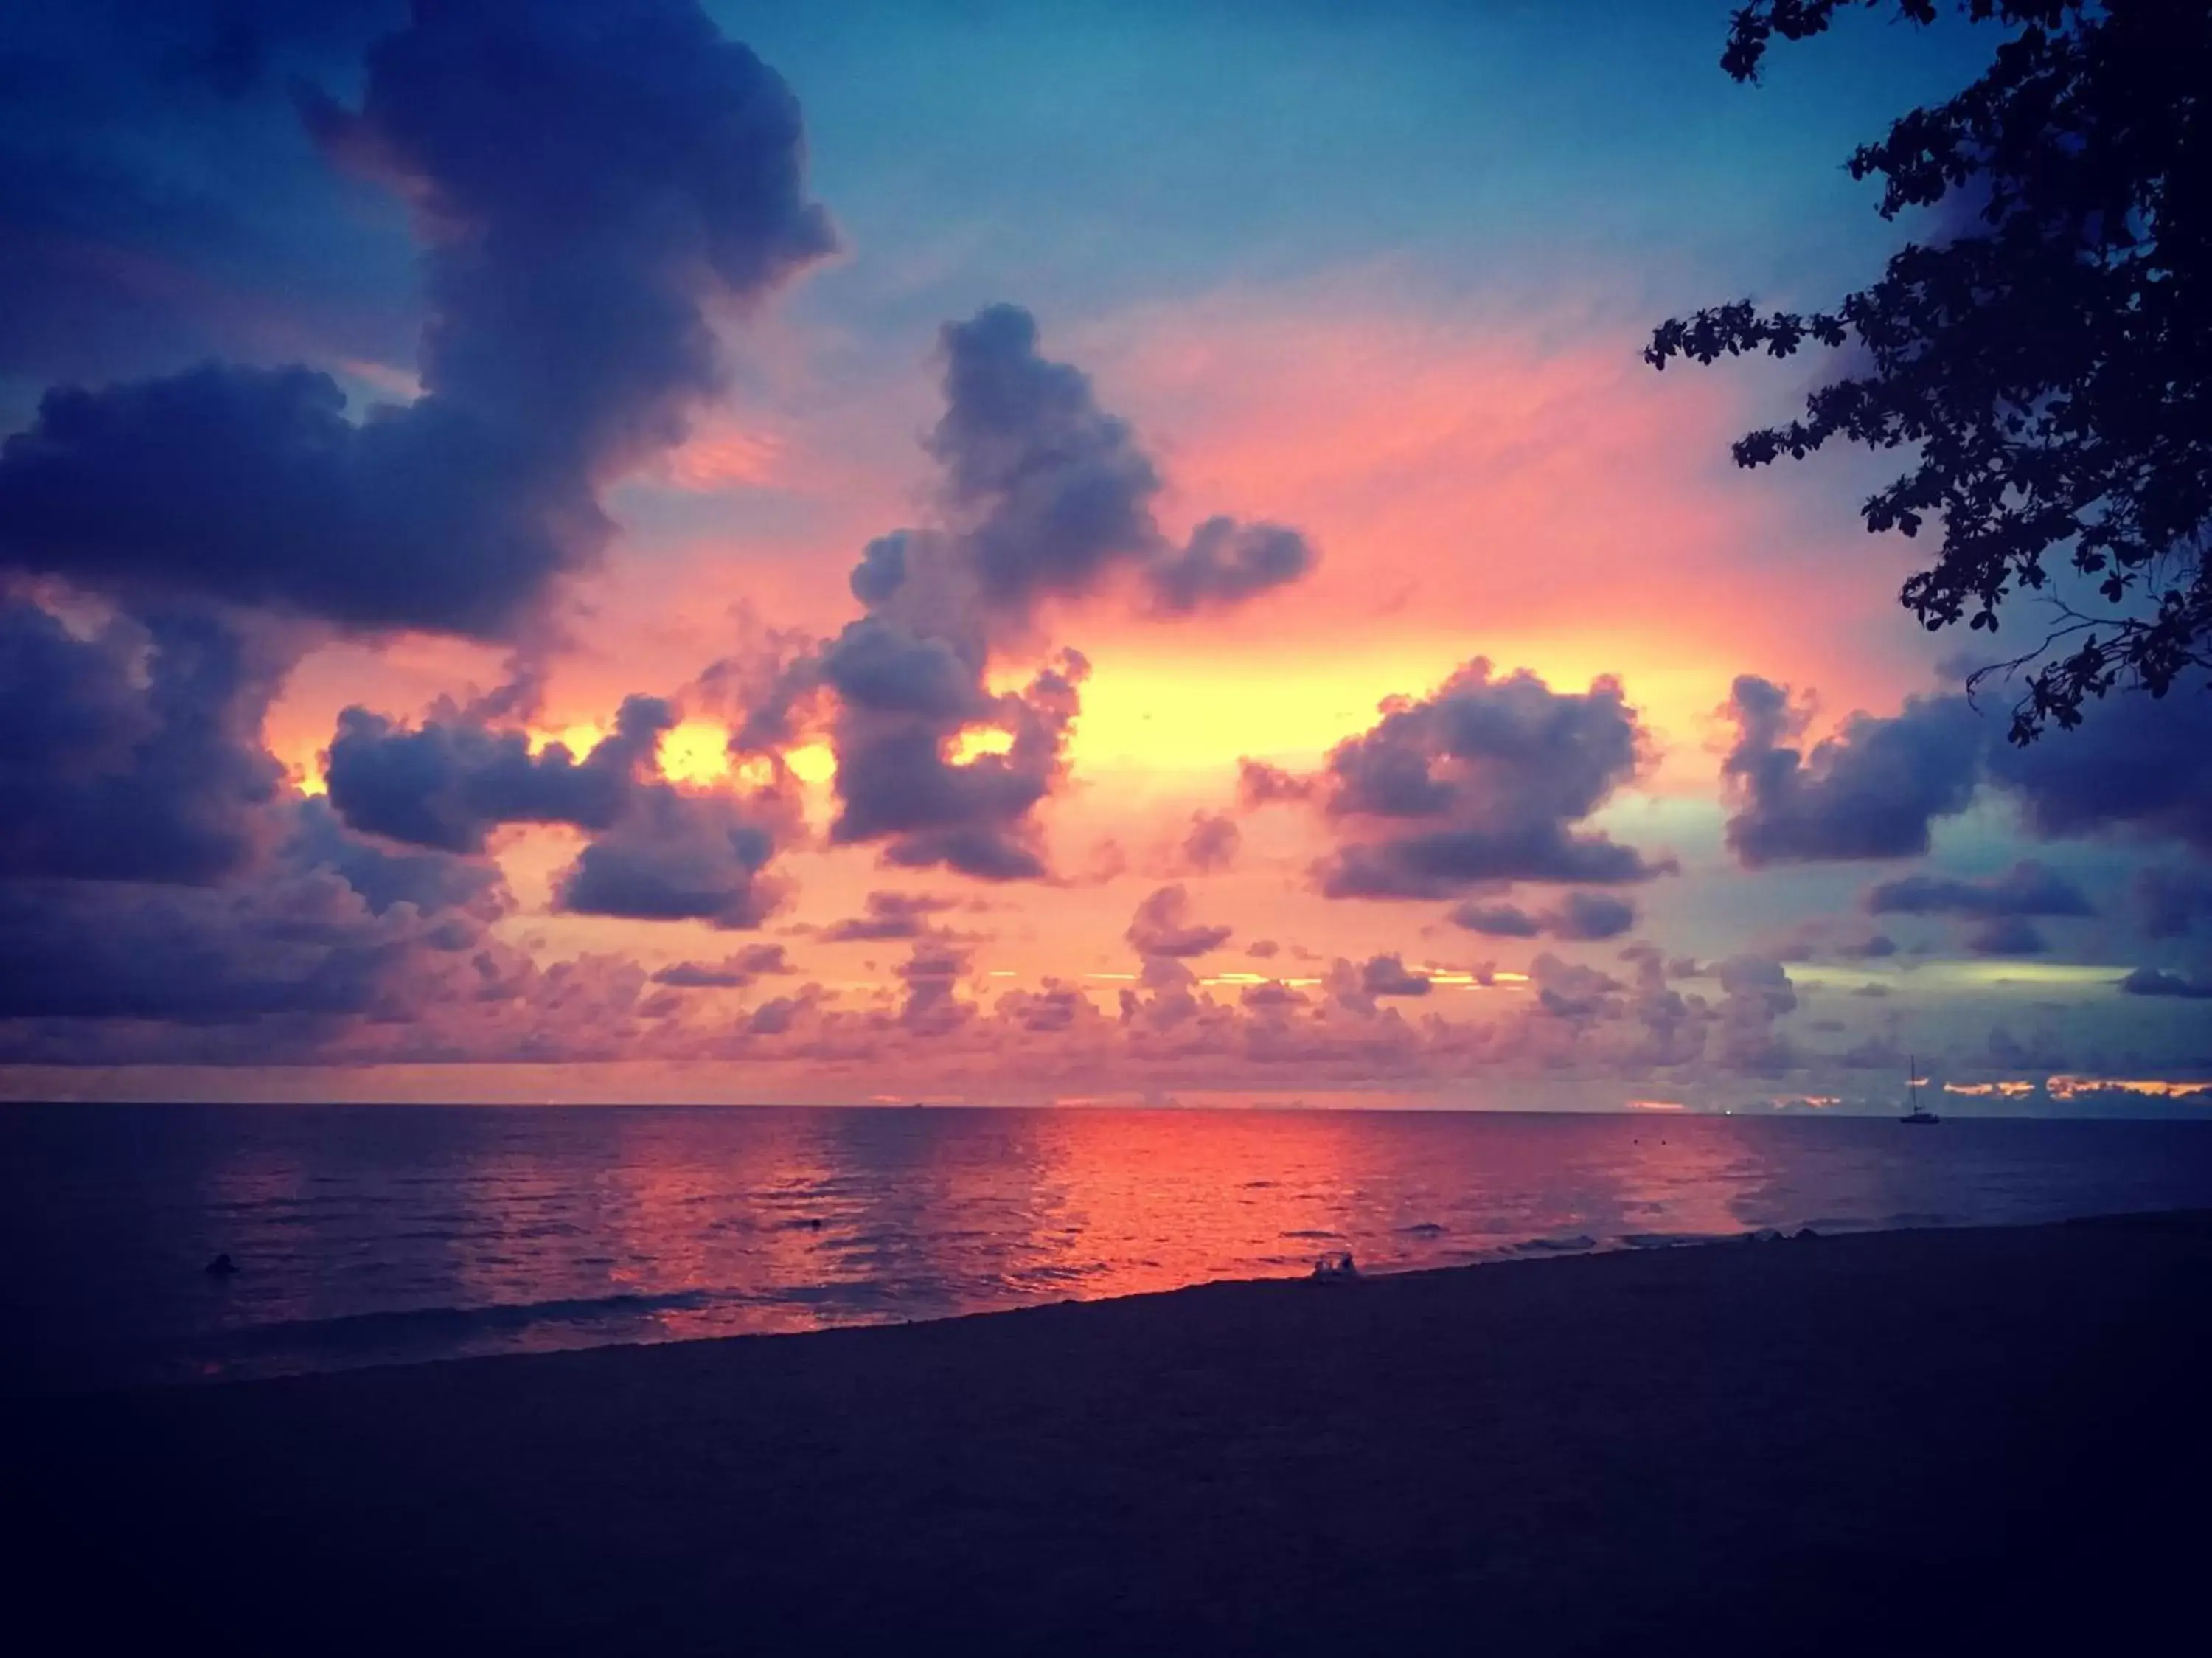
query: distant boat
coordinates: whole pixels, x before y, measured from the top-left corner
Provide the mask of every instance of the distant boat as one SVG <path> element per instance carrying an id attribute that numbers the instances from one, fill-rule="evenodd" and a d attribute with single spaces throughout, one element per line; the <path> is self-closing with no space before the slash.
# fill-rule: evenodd
<path id="1" fill-rule="evenodd" d="M 1904 1124 L 1927 1125 L 1941 1123 L 1940 1116 L 1928 1110 L 1921 1102 L 1918 1090 L 1921 1082 L 1917 1074 L 1917 1065 L 1909 1063 L 1907 1112 L 1899 1119 Z"/>

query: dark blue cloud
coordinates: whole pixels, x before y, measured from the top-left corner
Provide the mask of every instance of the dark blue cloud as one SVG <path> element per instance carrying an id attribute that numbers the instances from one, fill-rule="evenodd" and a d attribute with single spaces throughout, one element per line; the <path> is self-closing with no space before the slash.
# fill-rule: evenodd
<path id="1" fill-rule="evenodd" d="M 563 745 L 552 744 L 533 756 L 526 733 L 456 716 L 405 728 L 357 706 L 343 710 L 329 751 L 326 772 L 331 804 L 351 828 L 395 840 L 457 852 L 482 852 L 492 829 L 510 823 L 564 823 L 589 832 L 609 829 L 629 804 L 635 773 L 653 760 L 660 736 L 676 723 L 676 710 L 659 698 L 631 697 L 620 708 L 615 730 L 579 762 Z"/>
<path id="2" fill-rule="evenodd" d="M 992 696 L 982 686 L 981 664 L 966 661 L 942 638 L 911 634 L 872 618 L 852 625 L 823 655 L 823 676 L 841 695 L 831 736 L 838 763 L 835 785 L 841 808 L 830 832 L 835 844 L 883 843 L 887 861 L 909 869 L 940 865 L 984 880 L 1030 879 L 1046 872 L 1040 835 L 1030 814 L 1063 775 L 1065 746 L 1088 664 L 1074 651 L 1037 674 L 1022 692 Z M 1008 733 L 1008 747 L 957 761 L 951 747 L 969 726 Z"/>
<path id="3" fill-rule="evenodd" d="M 2118 982 L 2124 994 L 2140 997 L 2187 999 L 2212 999 L 2212 980 L 2187 977 L 2145 966 L 2133 971 Z"/>
<path id="4" fill-rule="evenodd" d="M 1548 918 L 1553 936 L 1565 940 L 1598 941 L 1616 937 L 1630 930 L 1636 924 L 1637 911 L 1632 900 L 1603 893 L 1571 892 Z"/>
<path id="5" fill-rule="evenodd" d="M 461 853 L 480 853 L 497 826 L 519 823 L 566 824 L 591 837 L 556 886 L 556 907 L 568 911 L 647 920 L 702 920 L 721 928 L 756 927 L 781 905 L 787 888 L 764 871 L 781 844 L 799 831 L 794 795 L 769 788 L 746 797 L 684 793 L 653 776 L 660 739 L 679 720 L 678 710 L 663 698 L 633 695 L 623 701 L 612 731 L 579 761 L 560 744 L 532 754 L 525 732 L 492 726 L 474 713 L 451 712 L 409 729 L 356 707 L 343 711 L 328 754 L 330 807 L 354 830 L 404 843 Z"/>
<path id="6" fill-rule="evenodd" d="M 50 392 L 33 427 L 0 448 L 0 559 L 121 594 L 190 590 L 348 624 L 509 637 L 529 625 L 551 582 L 595 561 L 612 534 L 599 487 L 683 437 L 687 411 L 722 384 L 710 304 L 752 299 L 832 246 L 826 219 L 804 196 L 799 111 L 784 83 L 742 46 L 724 41 L 691 0 L 643 0 L 616 7 L 551 0 L 538 5 L 430 5 L 372 48 L 360 110 L 309 97 L 308 124 L 334 156 L 387 180 L 417 207 L 430 308 L 420 350 L 421 399 L 350 421 L 336 381 L 310 369 L 259 369 L 211 364 L 161 381 Z"/>
<path id="7" fill-rule="evenodd" d="M 1468 900 L 1455 907 L 1446 917 L 1455 924 L 1487 936 L 1530 939 L 1547 933 L 1561 940 L 1589 942 L 1617 937 L 1634 927 L 1638 912 L 1632 901 L 1609 893 L 1577 891 L 1568 893 L 1558 907 L 1538 914 L 1512 904 Z"/>
<path id="8" fill-rule="evenodd" d="M 941 330 L 946 411 L 929 436 L 927 447 L 943 466 L 942 504 L 987 607 L 1024 618 L 1044 598 L 1076 596 L 1096 590 L 1113 565 L 1150 558 L 1161 544 L 1151 507 L 1162 482 L 1127 422 L 1098 408 L 1088 377 L 1076 368 L 1041 356 L 1036 320 L 1022 308 L 1000 303 Z"/>
<path id="9" fill-rule="evenodd" d="M 1738 738 L 1724 763 L 1724 775 L 1736 791 L 1737 810 L 1727 821 L 1727 842 L 1742 863 L 1753 868 L 1778 863 L 1905 857 L 1927 852 L 1934 820 L 1965 810 L 1973 798 L 1989 735 L 1987 728 L 1961 698 L 1910 700 L 1902 714 L 1888 720 L 1855 713 L 1838 735 L 1805 753 L 1790 742 L 1803 730 L 1807 716 L 1791 704 L 1788 690 L 1753 674 L 1736 679 L 1728 710 L 1738 726 Z"/>
<path id="10" fill-rule="evenodd" d="M 1987 769 L 1993 782 L 2016 799 L 2031 831 L 2048 838 L 2118 834 L 2138 839 L 2175 841 L 2212 856 L 2212 692 L 2179 688 L 2162 698 L 2131 698 L 2101 707 L 2075 732 L 2051 735 L 2026 748 L 1993 744 Z"/>
<path id="11" fill-rule="evenodd" d="M 2160 865 L 2145 868 L 2136 875 L 2136 897 L 2146 935 L 2154 938 L 2172 938 L 2190 933 L 2199 922 L 2212 922 L 2212 870 Z"/>
<path id="12" fill-rule="evenodd" d="M 104 1051 L 64 1026 L 48 1027 L 38 1022 L 112 1019 L 172 1026 L 271 1026 L 252 1051 L 264 1059 L 289 1052 L 286 1035 L 310 1045 L 355 1018 L 416 1019 L 442 1001 L 465 1000 L 507 970 L 502 954 L 483 931 L 510 904 L 496 867 L 438 854 L 396 854 L 350 837 L 321 803 L 311 801 L 273 813 L 283 835 L 250 878 L 197 887 L 137 881 L 53 880 L 15 875 L 0 881 L 0 1021 L 9 1021 L 0 1047 L 11 1057 L 84 1060 Z"/>
<path id="13" fill-rule="evenodd" d="M 1457 905 L 1447 916 L 1454 924 L 1486 936 L 1528 939 L 1539 936 L 1544 929 L 1539 917 L 1521 906 L 1505 903 L 1484 903 L 1470 900 Z"/>
<path id="14" fill-rule="evenodd" d="M 1527 671 L 1494 679 L 1488 661 L 1477 658 L 1425 699 L 1394 698 L 1375 728 L 1340 743 L 1328 758 L 1323 803 L 1347 839 L 1319 870 L 1323 892 L 1336 897 L 1437 898 L 1478 883 L 1516 881 L 1612 884 L 1646 880 L 1672 867 L 1579 825 L 1634 775 L 1643 753 L 1643 735 L 1616 682 L 1601 680 L 1586 693 L 1557 693 Z"/>
<path id="15" fill-rule="evenodd" d="M 487 922 L 506 912 L 510 904 L 501 870 L 490 861 L 433 851 L 400 851 L 349 832 L 325 799 L 307 798 L 294 806 L 295 826 L 281 853 L 280 865 L 306 870 L 329 869 L 344 880 L 374 914 L 381 915 L 403 903 L 426 915 L 449 911 Z"/>
<path id="16" fill-rule="evenodd" d="M 635 787 L 623 817 L 588 843 L 557 884 L 556 906 L 567 912 L 647 920 L 699 920 L 723 929 L 756 928 L 774 913 L 788 893 L 784 884 L 764 873 L 788 816 L 778 803 L 747 803 L 724 795 L 687 795 L 665 783 L 650 783 Z"/>
<path id="17" fill-rule="evenodd" d="M 376 357 L 404 344 L 404 323 L 393 331 L 380 288 L 407 280 L 404 239 L 339 199 L 283 88 L 291 76 L 319 74 L 356 60 L 365 42 L 404 9 L 396 0 L 73 0 L 70 5 L 0 7 L 0 379 L 106 379 L 181 364 L 216 350 L 262 352 L 309 332 L 347 356 Z"/>
<path id="18" fill-rule="evenodd" d="M 1181 547 L 1166 539 L 1152 512 L 1164 483 L 1128 422 L 1099 407 L 1090 379 L 1078 368 L 1042 356 L 1036 320 L 1020 307 L 999 303 L 939 332 L 945 411 L 925 442 L 941 468 L 941 531 L 921 537 L 910 531 L 872 543 L 852 582 L 863 603 L 883 609 L 900 588 L 918 582 L 980 610 L 973 623 L 988 635 L 1024 635 L 1044 601 L 1084 598 L 1103 590 L 1120 572 L 1132 572 L 1158 614 L 1231 608 L 1307 573 L 1316 558 L 1297 530 L 1218 516 L 1204 521 Z"/>
<path id="19" fill-rule="evenodd" d="M 2024 859 L 2000 875 L 1978 881 L 1918 874 L 1877 885 L 1867 893 L 1863 905 L 1869 914 L 1938 914 L 1983 917 L 2082 917 L 2096 913 L 2088 898 L 2075 883 L 2036 861 Z"/>
<path id="20" fill-rule="evenodd" d="M 259 629 L 189 609 L 158 608 L 140 619 L 118 615 L 80 633 L 47 610 L 25 600 L 0 602 L 0 859 L 5 875 L 204 884 L 245 868 L 269 842 L 283 771 L 260 746 L 260 724 L 289 658 L 282 642 Z"/>
<path id="21" fill-rule="evenodd" d="M 1158 609 L 1164 613 L 1185 614 L 1203 610 L 1231 607 L 1256 594 L 1297 580 L 1314 565 L 1316 555 L 1301 532 L 1268 522 L 1244 525 L 1223 515 L 1200 523 L 1183 548 L 1154 560 L 1146 573 Z"/>
<path id="22" fill-rule="evenodd" d="M 884 535 L 867 546 L 848 582 L 866 613 L 815 650 L 784 664 L 752 699 L 734 743 L 744 753 L 776 750 L 805 725 L 827 717 L 840 810 L 830 833 L 834 844 L 880 844 L 885 862 L 903 868 L 945 867 L 986 881 L 1040 879 L 1048 869 L 1034 810 L 1058 784 L 1088 662 L 1066 650 L 1018 693 L 994 693 L 986 680 L 994 649 L 1014 641 L 1033 646 L 1041 606 L 1100 594 L 1120 575 L 1152 585 L 1153 608 L 1180 612 L 1233 605 L 1301 574 L 1313 561 L 1301 537 L 1279 527 L 1208 520 L 1183 549 L 1170 545 L 1152 516 L 1162 481 L 1128 423 L 1101 408 L 1083 371 L 1042 355 L 1035 319 L 1018 307 L 997 304 L 939 332 L 945 411 L 924 443 L 941 470 L 933 524 Z M 1194 844 L 1193 868 L 1214 868 L 1233 853 L 1231 826 L 1209 830 Z M 963 733 L 1005 733 L 1007 749 L 955 758 Z"/>
<path id="23" fill-rule="evenodd" d="M 1794 743 L 1808 720 L 1785 688 L 1748 674 L 1737 679 L 1729 710 L 1739 730 L 1723 771 L 1737 796 L 1728 842 L 1744 864 L 1899 858 L 1926 853 L 1936 820 L 1965 812 L 1985 789 L 2016 806 L 2029 833 L 2044 839 L 2101 837 L 2180 843 L 2199 852 L 2212 852 L 2212 697 L 2185 692 L 2117 705 L 2072 733 L 2053 733 L 2024 748 L 2005 742 L 1999 725 L 1956 695 L 1911 699 L 1895 717 L 1852 714 L 1834 736 L 1803 753 Z"/>
<path id="24" fill-rule="evenodd" d="M 826 927 L 819 936 L 826 942 L 903 941 L 942 936 L 943 930 L 934 918 L 956 906 L 958 900 L 933 895 L 878 890 L 866 895 L 863 915 L 843 918 Z"/>

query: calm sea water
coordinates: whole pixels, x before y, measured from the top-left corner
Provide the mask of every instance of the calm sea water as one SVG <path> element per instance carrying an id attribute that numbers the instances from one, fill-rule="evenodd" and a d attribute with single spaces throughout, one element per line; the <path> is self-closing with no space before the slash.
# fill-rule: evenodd
<path id="1" fill-rule="evenodd" d="M 609 1107 L 70 1106 L 0 1107 L 0 1191 L 9 1270 L 0 1277 L 0 1318 L 13 1385 L 37 1389 L 235 1375 L 911 1319 L 1306 1271 L 1322 1250 L 1352 1249 L 1364 1270 L 1402 1270 L 1594 1248 L 1648 1247 L 1768 1228 L 1833 1230 L 2045 1220 L 2131 1209 L 2212 1204 L 2212 1123 L 1963 1120 L 1923 1131 L 1884 1120 L 1293 1112 Z M 225 1280 L 202 1270 L 221 1251 L 241 1268 Z"/>

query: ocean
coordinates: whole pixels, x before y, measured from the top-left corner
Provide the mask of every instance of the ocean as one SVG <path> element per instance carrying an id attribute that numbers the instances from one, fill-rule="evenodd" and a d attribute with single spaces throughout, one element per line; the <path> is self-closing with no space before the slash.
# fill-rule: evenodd
<path id="1" fill-rule="evenodd" d="M 2212 1204 L 2212 1123 L 1961 1119 L 1921 1130 L 1886 1119 L 1334 1111 L 585 1106 L 0 1106 L 0 1318 L 12 1391 L 51 1392 L 921 1319 L 1169 1289 L 1200 1281 L 1304 1274 L 1323 1252 L 1350 1250 L 1366 1273 L 1811 1228 L 1820 1232 L 2051 1220 L 2092 1213 Z M 204 1270 L 218 1253 L 237 1264 L 228 1277 Z"/>

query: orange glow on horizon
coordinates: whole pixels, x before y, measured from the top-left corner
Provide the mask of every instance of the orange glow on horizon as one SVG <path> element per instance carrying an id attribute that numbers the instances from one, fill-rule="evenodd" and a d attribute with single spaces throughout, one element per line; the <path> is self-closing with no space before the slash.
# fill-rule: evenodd
<path id="1" fill-rule="evenodd" d="M 2212 1099 L 2212 1080 L 2140 1079 L 2104 1078 L 2063 1075 L 2049 1077 L 2045 1088 L 2053 1099 L 2063 1100 L 2104 1092 L 2118 1092 L 2155 1098 L 2179 1099 L 2202 1094 Z"/>
<path id="2" fill-rule="evenodd" d="M 2008 1079 L 1978 1082 L 1944 1082 L 1944 1093 L 1967 1097 L 2017 1100 L 2033 1096 L 2039 1087 L 2051 1100 L 2062 1101 L 2106 1093 L 2130 1094 L 2150 1098 L 2185 1099 L 2202 1094 L 2212 1099 L 2212 1080 L 2106 1078 L 2063 1074 L 2051 1076 L 2040 1084 L 2027 1080 Z"/>

